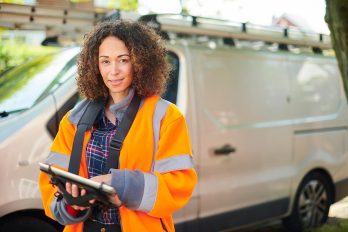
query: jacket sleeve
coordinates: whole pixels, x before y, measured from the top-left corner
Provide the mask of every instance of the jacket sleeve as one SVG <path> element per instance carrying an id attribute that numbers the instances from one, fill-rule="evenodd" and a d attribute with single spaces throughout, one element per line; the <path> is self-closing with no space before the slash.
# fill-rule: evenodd
<path id="1" fill-rule="evenodd" d="M 166 217 L 181 208 L 187 203 L 191 196 L 197 181 L 197 176 L 193 166 L 189 137 L 185 119 L 177 109 L 169 107 L 168 111 L 162 120 L 161 125 L 157 152 L 155 156 L 153 172 L 145 173 L 147 172 L 124 170 L 111 170 L 112 176 L 112 184 L 117 190 L 120 199 L 126 207 L 131 209 L 145 212 L 154 217 Z"/>
<path id="2" fill-rule="evenodd" d="M 67 212 L 66 207 L 64 200 L 58 200 L 55 195 L 57 191 L 56 191 L 55 187 L 50 184 L 50 178 L 46 173 L 40 172 L 39 177 L 39 185 L 43 203 L 45 214 L 49 217 L 64 225 L 77 223 L 87 218 L 90 212 L 88 211 L 82 213 L 77 217 L 73 217 Z M 68 119 L 68 114 L 66 114 L 61 121 L 58 132 L 52 144 L 50 152 L 45 162 L 50 164 L 58 168 L 66 170 L 68 169 L 69 160 L 71 152 L 72 143 L 74 135 L 74 125 L 71 124 Z"/>

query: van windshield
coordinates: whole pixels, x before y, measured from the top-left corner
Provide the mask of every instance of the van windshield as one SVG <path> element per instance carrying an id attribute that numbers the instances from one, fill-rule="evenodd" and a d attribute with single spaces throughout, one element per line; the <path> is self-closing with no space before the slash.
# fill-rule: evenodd
<path id="1" fill-rule="evenodd" d="M 10 113 L 24 110 L 30 108 L 40 99 L 42 99 L 42 95 L 50 89 L 52 90 L 52 85 L 57 78 L 60 79 L 67 74 L 72 72 L 76 72 L 75 58 L 80 49 L 71 49 L 65 50 L 52 54 L 40 57 L 12 69 L 0 76 L 0 113 L 6 115 Z M 73 61 L 73 65 L 66 66 Z M 71 66 L 75 67 L 69 69 Z"/>

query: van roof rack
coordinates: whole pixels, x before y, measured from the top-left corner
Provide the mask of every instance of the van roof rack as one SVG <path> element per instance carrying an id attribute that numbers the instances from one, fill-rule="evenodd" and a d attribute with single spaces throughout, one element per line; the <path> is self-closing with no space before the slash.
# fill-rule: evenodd
<path id="1" fill-rule="evenodd" d="M 106 11 L 92 11 L 70 8 L 63 8 L 40 5 L 35 6 L 3 3 L 0 3 L 0 27 L 16 29 L 45 30 L 50 40 L 57 35 L 75 40 L 81 37 L 90 30 L 93 25 L 102 20 L 108 19 L 112 21 L 115 17 L 142 21 L 148 24 L 157 30 L 165 38 L 169 39 L 168 33 L 180 35 L 198 35 L 216 37 L 221 37 L 230 44 L 234 44 L 234 39 L 261 41 L 273 43 L 278 43 L 280 47 L 287 48 L 288 44 L 310 47 L 319 54 L 323 50 L 332 48 L 330 37 L 329 35 L 320 34 L 301 31 L 295 28 L 285 28 L 273 26 L 263 26 L 247 23 L 243 23 L 226 20 L 179 14 L 151 14 L 140 16 L 133 12 L 124 12 L 116 11 L 107 13 Z"/>
<path id="2" fill-rule="evenodd" d="M 136 20 L 139 15 L 133 12 L 129 12 L 116 10 L 109 12 L 105 10 L 89 10 L 70 8 L 45 5 L 27 5 L 4 3 L 0 3 L 0 27 L 23 30 L 41 30 L 46 32 L 47 38 L 41 43 L 44 45 L 50 44 L 51 45 L 55 44 L 60 45 L 57 41 L 59 37 L 67 41 L 79 41 L 94 25 L 100 21 L 109 20 L 115 20 L 120 17 L 130 19 Z"/>
<path id="3" fill-rule="evenodd" d="M 87 10 L 83 10 L 71 8 L 54 7 L 46 5 L 27 5 L 3 3 L 0 3 L 0 26 L 13 29 L 47 30 L 54 29 L 59 32 L 64 31 L 85 31 L 89 29 L 106 14 L 104 12 L 100 12 Z"/>
<path id="4" fill-rule="evenodd" d="M 141 16 L 138 20 L 148 24 L 158 30 L 164 32 L 169 32 L 179 34 L 200 35 L 236 39 L 262 41 L 286 45 L 290 45 L 306 46 L 321 50 L 322 49 L 330 49 L 332 48 L 330 36 L 318 33 L 305 32 L 295 28 L 271 26 L 262 26 L 243 22 L 243 23 L 226 20 L 189 15 L 175 14 L 150 14 Z"/>

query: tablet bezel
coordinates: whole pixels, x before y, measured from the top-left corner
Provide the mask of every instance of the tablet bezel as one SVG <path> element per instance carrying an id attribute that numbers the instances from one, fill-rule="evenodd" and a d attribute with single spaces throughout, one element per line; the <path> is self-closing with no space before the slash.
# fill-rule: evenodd
<path id="1" fill-rule="evenodd" d="M 104 183 L 100 183 L 80 176 L 60 169 L 56 168 L 51 165 L 39 162 L 40 170 L 46 173 L 51 176 L 52 176 L 52 172 L 53 174 L 63 178 L 82 186 L 83 187 L 84 185 L 94 189 L 97 190 L 104 192 L 105 194 L 112 195 L 112 196 L 116 194 L 116 190 L 111 186 L 108 185 Z"/>

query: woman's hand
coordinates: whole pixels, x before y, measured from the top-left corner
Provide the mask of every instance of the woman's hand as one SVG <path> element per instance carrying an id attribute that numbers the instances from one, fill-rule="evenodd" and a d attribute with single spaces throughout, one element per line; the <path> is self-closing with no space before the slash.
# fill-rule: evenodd
<path id="1" fill-rule="evenodd" d="M 90 179 L 92 180 L 100 183 L 104 183 L 108 185 L 111 185 L 112 174 L 104 174 L 106 175 L 102 175 L 96 176 Z M 121 206 L 122 204 L 122 203 L 117 194 L 115 194 L 114 197 L 114 201 L 116 205 L 117 206 Z M 93 201 L 93 204 L 95 200 L 92 200 L 89 202 Z"/>
<path id="2" fill-rule="evenodd" d="M 71 184 L 70 182 L 66 182 L 66 191 L 73 197 L 77 197 L 86 195 L 86 190 L 84 188 L 80 189 L 78 187 L 76 184 Z M 85 207 L 74 205 L 72 205 L 70 206 L 76 210 L 80 210 L 81 211 L 85 210 L 89 208 L 89 206 Z M 94 199 L 89 202 L 93 201 L 93 204 L 95 200 Z"/>
<path id="3" fill-rule="evenodd" d="M 106 175 L 102 175 L 96 176 L 91 178 L 91 180 L 101 183 L 104 183 L 108 185 L 111 185 L 111 182 L 112 174 L 104 174 Z"/>

